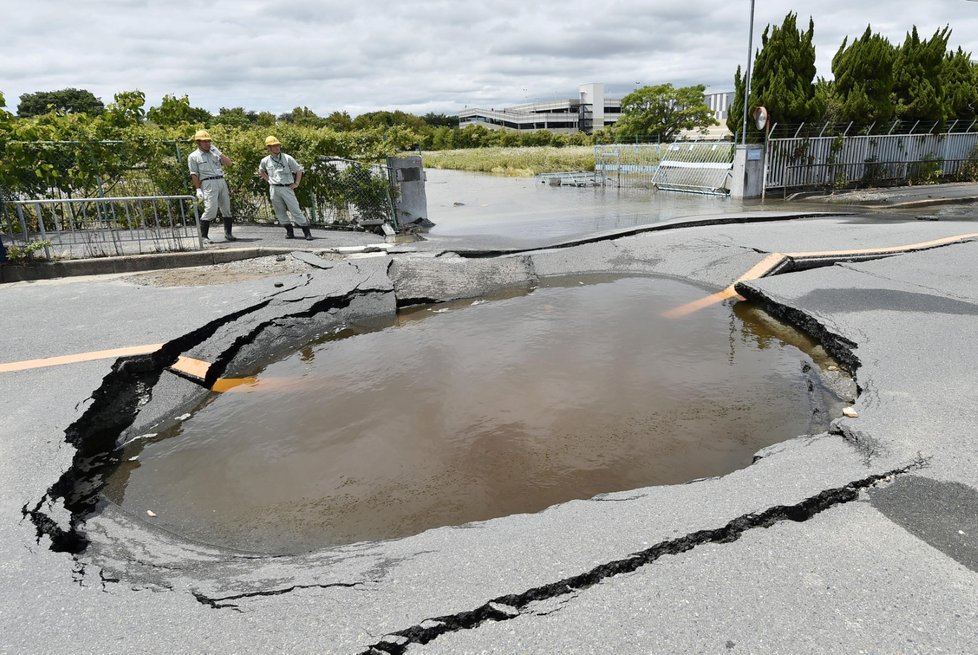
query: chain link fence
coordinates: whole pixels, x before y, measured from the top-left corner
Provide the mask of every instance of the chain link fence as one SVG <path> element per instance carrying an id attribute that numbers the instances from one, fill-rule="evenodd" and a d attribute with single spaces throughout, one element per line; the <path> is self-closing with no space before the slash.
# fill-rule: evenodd
<path id="1" fill-rule="evenodd" d="M 0 182 L 0 230 L 16 255 L 43 250 L 49 256 L 99 256 L 132 252 L 157 252 L 194 248 L 193 238 L 173 231 L 185 228 L 203 209 L 196 199 L 189 197 L 190 183 L 186 158 L 193 146 L 178 141 L 33 141 L 7 142 L 5 152 L 10 160 L 29 164 L 7 167 Z M 395 205 L 397 190 L 389 164 L 323 156 L 309 162 L 297 195 L 312 224 L 336 229 L 373 230 L 387 222 L 397 229 Z M 234 174 L 228 176 L 234 218 L 239 221 L 276 223 L 266 184 L 258 177 L 256 160 L 253 171 L 247 162 L 236 162 Z M 43 241 L 47 246 L 30 246 Z"/>

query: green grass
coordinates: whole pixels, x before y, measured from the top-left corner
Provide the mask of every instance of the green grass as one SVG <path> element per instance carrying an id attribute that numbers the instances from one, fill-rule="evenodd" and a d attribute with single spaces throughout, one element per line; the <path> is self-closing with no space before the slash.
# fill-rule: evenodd
<path id="1" fill-rule="evenodd" d="M 522 147 L 516 148 L 494 147 L 426 152 L 422 154 L 424 167 L 488 173 L 507 176 L 532 176 L 542 173 L 580 171 L 593 171 L 595 160 L 593 146 L 570 146 L 561 148 L 545 146 L 546 147 Z"/>

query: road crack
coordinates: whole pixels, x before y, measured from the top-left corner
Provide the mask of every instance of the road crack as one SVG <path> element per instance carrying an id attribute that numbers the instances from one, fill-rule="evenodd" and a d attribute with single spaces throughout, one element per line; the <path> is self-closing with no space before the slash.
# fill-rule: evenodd
<path id="1" fill-rule="evenodd" d="M 600 565 L 588 571 L 553 583 L 533 588 L 521 593 L 497 597 L 476 608 L 451 615 L 430 618 L 414 626 L 387 635 L 357 655 L 403 655 L 409 646 L 427 644 L 445 634 L 478 628 L 484 623 L 506 621 L 532 612 L 531 605 L 543 601 L 559 600 L 563 597 L 581 592 L 597 584 L 624 574 L 629 574 L 665 556 L 685 553 L 701 545 L 733 543 L 750 530 L 770 527 L 786 521 L 804 522 L 827 510 L 858 499 L 861 491 L 898 476 L 925 467 L 927 461 L 919 457 L 906 466 L 851 482 L 845 486 L 823 491 L 794 505 L 772 507 L 762 512 L 741 515 L 720 528 L 697 531 L 681 537 L 661 542 L 627 557 Z"/>

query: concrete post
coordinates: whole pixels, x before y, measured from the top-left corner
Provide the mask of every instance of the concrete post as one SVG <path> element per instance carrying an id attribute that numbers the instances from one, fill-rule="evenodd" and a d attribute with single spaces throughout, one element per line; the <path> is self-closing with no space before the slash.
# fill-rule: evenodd
<path id="1" fill-rule="evenodd" d="M 730 197 L 736 199 L 749 199 L 762 197 L 764 180 L 764 144 L 745 144 L 736 146 L 732 174 Z"/>

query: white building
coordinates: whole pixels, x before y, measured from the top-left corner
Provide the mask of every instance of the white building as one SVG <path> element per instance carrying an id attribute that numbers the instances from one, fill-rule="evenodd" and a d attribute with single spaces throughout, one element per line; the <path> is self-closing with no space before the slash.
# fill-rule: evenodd
<path id="1" fill-rule="evenodd" d="M 592 132 L 613 125 L 621 115 L 621 99 L 605 97 L 603 83 L 588 83 L 580 86 L 578 97 L 517 105 L 498 109 L 467 108 L 459 112 L 460 127 L 479 125 L 492 129 L 515 131 L 527 131 L 546 130 L 557 133 Z M 725 121 L 734 96 L 733 92 L 706 94 L 705 100 L 721 124 Z"/>

